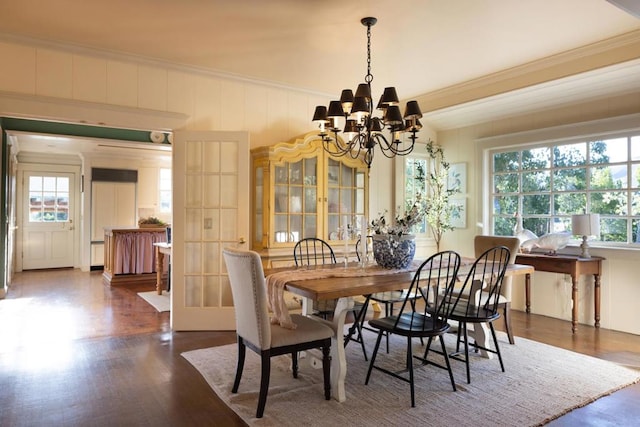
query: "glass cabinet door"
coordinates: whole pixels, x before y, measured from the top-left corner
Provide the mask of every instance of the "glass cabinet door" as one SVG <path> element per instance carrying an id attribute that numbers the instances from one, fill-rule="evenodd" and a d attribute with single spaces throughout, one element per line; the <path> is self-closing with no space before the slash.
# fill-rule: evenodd
<path id="1" fill-rule="evenodd" d="M 345 225 L 348 231 L 350 240 L 357 239 L 356 235 L 363 226 L 365 211 L 365 172 L 357 168 L 346 165 L 332 158 L 328 158 L 327 169 L 327 224 L 328 240 L 344 240 Z"/>
<path id="2" fill-rule="evenodd" d="M 263 172 L 262 168 L 257 168 L 255 172 L 255 189 L 254 198 L 255 214 L 254 225 L 255 223 L 254 232 L 254 240 L 258 242 L 262 241 L 263 231 L 263 227 L 264 213 L 263 208 L 264 186 L 264 179 Z"/>
<path id="3" fill-rule="evenodd" d="M 292 162 L 286 162 L 275 167 L 275 185 L 274 194 L 275 198 L 274 219 L 274 243 L 294 243 L 305 237 L 315 237 L 317 233 L 317 209 L 318 199 L 317 176 L 318 162 L 316 157 Z"/>

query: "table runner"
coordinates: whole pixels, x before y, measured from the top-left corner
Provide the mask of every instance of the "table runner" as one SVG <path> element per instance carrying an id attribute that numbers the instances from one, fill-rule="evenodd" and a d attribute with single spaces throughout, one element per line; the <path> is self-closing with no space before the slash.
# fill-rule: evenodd
<path id="1" fill-rule="evenodd" d="M 403 269 L 386 269 L 376 265 L 370 265 L 363 268 L 358 264 L 353 264 L 345 268 L 337 264 L 320 268 L 309 268 L 305 267 L 282 271 L 271 274 L 266 277 L 266 282 L 269 308 L 274 314 L 271 318 L 271 323 L 276 324 L 289 329 L 295 329 L 296 325 L 291 319 L 284 298 L 284 288 L 288 282 L 293 281 L 320 279 L 335 277 L 362 277 L 376 275 L 385 275 L 402 273 L 415 271 L 419 268 L 423 261 L 414 260 L 409 266 Z"/>

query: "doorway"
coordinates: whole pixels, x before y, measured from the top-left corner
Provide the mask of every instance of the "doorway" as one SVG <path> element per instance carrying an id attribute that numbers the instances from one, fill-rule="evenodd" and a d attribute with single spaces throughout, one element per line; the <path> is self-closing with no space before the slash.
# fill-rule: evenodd
<path id="1" fill-rule="evenodd" d="M 77 184 L 80 168 L 73 166 L 59 166 L 28 164 L 18 166 L 19 171 L 18 200 L 19 235 L 18 241 L 21 246 L 18 255 L 19 270 L 43 269 L 72 267 L 76 265 L 76 253 L 77 241 L 76 226 L 79 213 L 76 201 L 78 197 Z"/>

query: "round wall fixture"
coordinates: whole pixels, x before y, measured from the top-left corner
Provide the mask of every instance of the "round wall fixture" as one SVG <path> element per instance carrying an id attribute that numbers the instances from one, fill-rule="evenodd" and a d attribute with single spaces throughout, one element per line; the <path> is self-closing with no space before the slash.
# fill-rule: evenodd
<path id="1" fill-rule="evenodd" d="M 154 143 L 161 143 L 163 142 L 165 138 L 165 134 L 161 132 L 157 131 L 154 131 L 150 132 L 150 140 Z"/>

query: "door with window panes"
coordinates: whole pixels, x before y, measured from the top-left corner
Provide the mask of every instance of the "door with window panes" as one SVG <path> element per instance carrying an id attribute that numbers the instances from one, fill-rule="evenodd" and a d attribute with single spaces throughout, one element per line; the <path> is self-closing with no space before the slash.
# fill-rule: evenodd
<path id="1" fill-rule="evenodd" d="M 22 270 L 70 267 L 74 266 L 74 239 L 75 225 L 73 221 L 75 174 L 63 172 L 24 171 L 22 175 L 22 195 L 23 199 L 22 214 Z"/>

